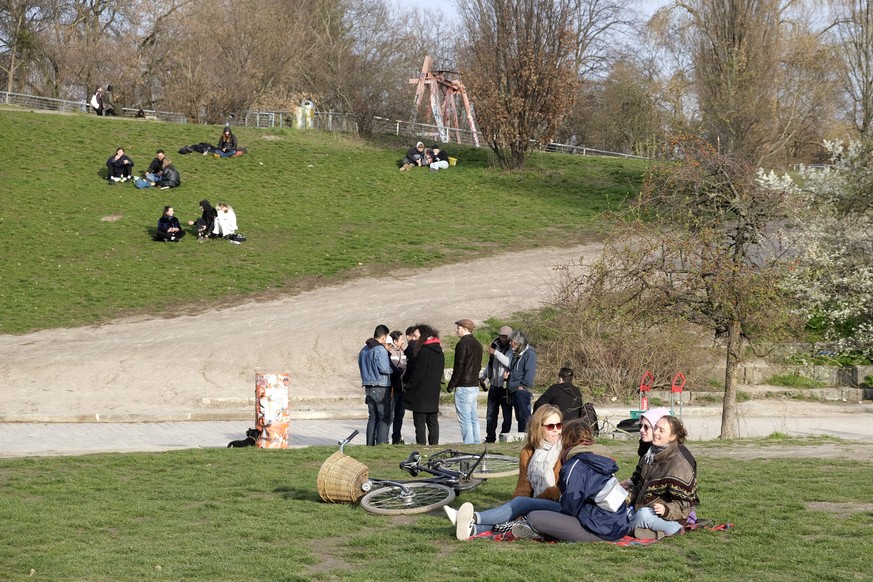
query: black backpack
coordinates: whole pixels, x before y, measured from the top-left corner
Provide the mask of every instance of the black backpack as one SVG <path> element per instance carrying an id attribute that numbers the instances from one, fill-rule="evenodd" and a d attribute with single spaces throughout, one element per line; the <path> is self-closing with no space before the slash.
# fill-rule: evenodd
<path id="1" fill-rule="evenodd" d="M 598 418 L 595 408 L 590 402 L 585 402 L 580 411 L 580 418 L 590 427 L 593 436 L 598 436 L 600 430 Z"/>

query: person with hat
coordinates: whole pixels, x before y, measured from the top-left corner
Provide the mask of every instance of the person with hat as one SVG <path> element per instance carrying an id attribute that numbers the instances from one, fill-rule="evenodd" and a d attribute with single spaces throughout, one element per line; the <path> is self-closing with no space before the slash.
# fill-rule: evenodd
<path id="1" fill-rule="evenodd" d="M 231 131 L 230 126 L 225 126 L 214 153 L 214 157 L 221 157 L 221 158 L 232 157 L 236 154 L 238 145 L 236 136 Z"/>
<path id="2" fill-rule="evenodd" d="M 498 419 L 502 410 L 502 419 L 501 434 L 510 433 L 512 421 L 512 407 L 505 385 L 507 372 L 512 359 L 509 337 L 513 330 L 510 326 L 501 326 L 498 335 L 486 349 L 489 354 L 489 359 L 485 368 L 480 375 L 480 385 L 484 386 L 485 381 L 489 382 L 486 412 L 486 443 L 494 443 L 497 439 L 497 429 Z"/>
<path id="3" fill-rule="evenodd" d="M 413 167 L 420 167 L 426 165 L 425 145 L 419 141 L 415 146 L 407 151 L 406 155 L 402 161 L 400 169 L 401 172 L 406 171 Z"/>
<path id="4" fill-rule="evenodd" d="M 464 444 L 477 444 L 481 441 L 477 405 L 479 372 L 482 366 L 483 354 L 483 348 L 473 335 L 475 325 L 470 319 L 461 319 L 455 322 L 457 333 L 460 339 L 455 348 L 453 371 L 447 387 L 448 392 L 455 392 L 455 406 Z"/>
<path id="5" fill-rule="evenodd" d="M 437 171 L 441 169 L 446 169 L 449 167 L 449 163 L 447 153 L 443 152 L 438 144 L 433 144 L 426 152 L 427 159 L 430 171 Z"/>

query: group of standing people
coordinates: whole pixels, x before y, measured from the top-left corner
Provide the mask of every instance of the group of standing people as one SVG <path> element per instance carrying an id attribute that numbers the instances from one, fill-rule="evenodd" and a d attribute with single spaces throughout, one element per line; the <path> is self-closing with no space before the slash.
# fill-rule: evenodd
<path id="1" fill-rule="evenodd" d="M 101 87 L 97 87 L 91 98 L 90 104 L 97 116 L 116 116 L 117 114 L 113 96 L 113 88 L 110 83 L 105 90 Z"/>
<path id="2" fill-rule="evenodd" d="M 450 166 L 448 155 L 442 150 L 438 144 L 434 144 L 429 148 L 425 148 L 423 142 L 418 141 L 414 147 L 409 149 L 406 154 L 401 163 L 400 172 L 406 171 L 414 167 L 427 167 L 432 171 L 437 171 L 442 169 L 446 169 Z"/>
<path id="3" fill-rule="evenodd" d="M 457 539 L 463 540 L 486 531 L 501 533 L 511 531 L 516 538 L 533 538 L 575 542 L 614 541 L 629 535 L 642 539 L 652 539 L 680 534 L 696 519 L 695 507 L 699 504 L 696 461 L 684 444 L 687 434 L 681 421 L 663 407 L 647 411 L 641 419 L 639 461 L 631 478 L 621 483 L 616 477 L 618 467 L 606 448 L 594 442 L 589 424 L 583 419 L 566 420 L 555 405 L 545 404 L 534 412 L 527 434 L 527 441 L 520 455 L 518 483 L 510 501 L 492 509 L 476 512 L 472 504 L 464 503 L 456 510 L 447 506 L 445 510 L 454 527 Z"/>
<path id="4" fill-rule="evenodd" d="M 408 327 L 405 333 L 391 332 L 385 324 L 377 326 L 372 338 L 368 339 L 359 353 L 358 364 L 368 410 L 367 445 L 389 443 L 398 444 L 402 442 L 401 431 L 405 410 L 411 410 L 417 444 L 439 445 L 439 400 L 444 380 L 445 357 L 438 331 L 428 324 L 419 324 Z M 495 442 L 498 416 L 503 411 L 503 433 L 511 431 L 513 409 L 516 416 L 519 432 L 525 432 L 531 413 L 531 394 L 536 368 L 536 354 L 521 331 L 505 326 L 487 349 L 472 335 L 476 325 L 469 318 L 455 321 L 456 331 L 460 339 L 455 348 L 454 363 L 447 387 L 447 392 L 454 393 L 455 407 L 464 444 L 476 444 L 482 441 L 478 412 L 478 395 L 480 388 L 488 390 L 488 405 L 486 411 L 486 442 Z M 490 354 L 487 365 L 483 368 L 484 349 Z"/>

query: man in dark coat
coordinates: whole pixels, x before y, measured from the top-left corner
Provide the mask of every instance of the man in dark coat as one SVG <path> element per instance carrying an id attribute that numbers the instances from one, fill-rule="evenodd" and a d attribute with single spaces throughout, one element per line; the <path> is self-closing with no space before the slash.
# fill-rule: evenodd
<path id="1" fill-rule="evenodd" d="M 455 391 L 455 407 L 461 430 L 461 434 L 464 444 L 478 444 L 481 440 L 477 406 L 479 373 L 482 366 L 483 352 L 482 346 L 475 338 L 472 333 L 475 327 L 474 323 L 468 319 L 461 319 L 455 323 L 460 340 L 455 348 L 453 372 L 447 388 L 449 392 Z"/>
<path id="2" fill-rule="evenodd" d="M 438 419 L 439 403 L 445 360 L 437 331 L 427 324 L 418 324 L 414 336 L 416 343 L 414 363 L 409 382 L 406 386 L 405 395 L 407 409 L 412 410 L 417 444 L 422 445 L 426 444 L 435 445 L 439 444 L 439 426 Z"/>
<path id="3" fill-rule="evenodd" d="M 546 404 L 551 404 L 557 407 L 561 410 L 564 422 L 580 418 L 584 402 L 579 388 L 573 385 L 574 371 L 570 368 L 564 367 L 559 370 L 559 383 L 551 385 L 537 400 L 534 404 L 533 409 L 535 411 L 540 407 Z"/>

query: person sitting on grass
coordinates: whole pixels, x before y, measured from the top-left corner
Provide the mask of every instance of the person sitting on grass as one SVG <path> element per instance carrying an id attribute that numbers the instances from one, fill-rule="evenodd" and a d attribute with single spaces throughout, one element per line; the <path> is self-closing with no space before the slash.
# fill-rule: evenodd
<path id="1" fill-rule="evenodd" d="M 425 166 L 427 162 L 425 154 L 425 145 L 420 141 L 416 143 L 415 147 L 411 148 L 407 151 L 406 155 L 402 161 L 400 171 L 406 171 L 413 167 L 418 167 Z"/>
<path id="2" fill-rule="evenodd" d="M 632 477 L 632 489 L 631 498 L 633 507 L 631 522 L 634 537 L 642 539 L 654 539 L 684 533 L 684 528 L 693 509 L 699 502 L 697 489 L 696 468 L 680 448 L 684 445 L 687 433 L 680 419 L 666 414 L 658 420 L 654 427 L 651 446 L 641 459 L 638 469 Z"/>
<path id="3" fill-rule="evenodd" d="M 232 157 L 236 154 L 238 145 L 236 136 L 231 131 L 229 126 L 225 126 L 224 130 L 219 140 L 218 144 L 214 153 L 214 157 L 218 157 L 223 158 Z"/>
<path id="4" fill-rule="evenodd" d="M 170 159 L 165 156 L 165 151 L 159 148 L 156 152 L 156 157 L 151 162 L 147 170 L 146 169 L 145 179 L 153 184 L 154 184 L 160 181 L 164 170 L 171 163 Z"/>
<path id="5" fill-rule="evenodd" d="M 190 226 L 197 225 L 198 240 L 202 241 L 211 236 L 217 216 L 217 210 L 205 199 L 198 202 L 202 213 L 201 217 L 193 221 L 187 221 Z"/>
<path id="6" fill-rule="evenodd" d="M 159 242 L 178 242 L 186 234 L 181 228 L 179 221 L 174 215 L 174 210 L 172 206 L 165 206 L 164 211 L 158 222 L 155 240 Z"/>
<path id="7" fill-rule="evenodd" d="M 518 481 L 511 500 L 495 508 L 476 513 L 471 503 L 463 503 L 457 511 L 445 505 L 444 510 L 455 525 L 457 539 L 464 540 L 484 531 L 505 531 L 512 526 L 511 520 L 535 510 L 560 511 L 560 492 L 557 483 L 561 467 L 562 449 L 561 435 L 562 431 L 561 412 L 556 406 L 544 405 L 534 413 L 527 427 L 527 441 L 520 453 Z M 496 525 L 506 523 L 506 527 Z"/>
<path id="8" fill-rule="evenodd" d="M 160 179 L 155 185 L 156 186 L 162 189 L 166 189 L 178 187 L 181 183 L 180 174 L 173 164 L 167 164 L 164 169 Z"/>
<path id="9" fill-rule="evenodd" d="M 614 475 L 619 468 L 604 446 L 594 443 L 590 425 L 583 419 L 576 419 L 564 424 L 563 442 L 566 452 L 566 460 L 561 469 L 559 486 L 561 490 L 560 511 L 539 510 L 530 512 L 524 521 L 513 525 L 512 532 L 515 537 L 531 539 L 543 537 L 562 541 L 575 542 L 616 541 L 627 535 L 630 529 L 626 491 L 622 489 Z M 614 493 L 611 498 L 601 499 L 608 492 Z"/>
<path id="10" fill-rule="evenodd" d="M 447 154 L 442 150 L 438 144 L 434 144 L 426 152 L 428 164 L 431 171 L 436 171 L 449 168 L 449 163 Z"/>
<path id="11" fill-rule="evenodd" d="M 119 147 L 114 155 L 109 158 L 106 163 L 108 170 L 108 178 L 110 182 L 126 182 L 132 179 L 132 169 L 135 163 L 126 154 L 124 148 Z"/>
<path id="12" fill-rule="evenodd" d="M 229 205 L 224 202 L 217 203 L 217 213 L 212 232 L 216 236 L 227 238 L 236 233 L 238 227 L 234 210 Z"/>

